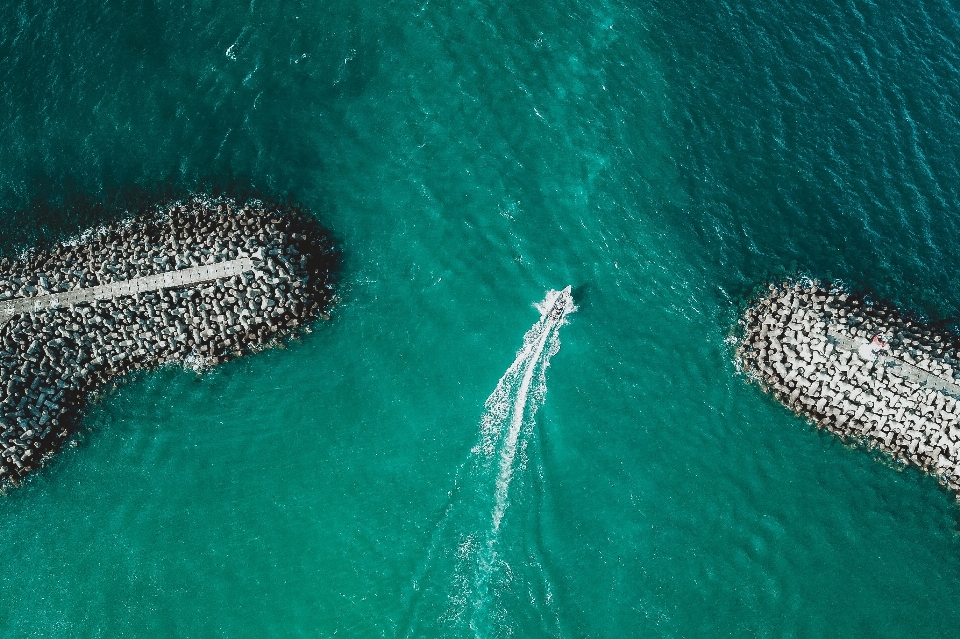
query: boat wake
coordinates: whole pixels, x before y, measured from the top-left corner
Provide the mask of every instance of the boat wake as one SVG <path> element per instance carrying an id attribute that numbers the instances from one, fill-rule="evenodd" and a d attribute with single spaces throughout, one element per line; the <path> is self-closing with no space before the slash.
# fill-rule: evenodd
<path id="1" fill-rule="evenodd" d="M 561 291 L 551 290 L 537 307 L 542 318 L 524 335 L 522 348 L 485 403 L 477 442 L 459 470 L 456 483 L 432 537 L 428 555 L 413 584 L 407 622 L 401 637 L 446 636 L 498 637 L 512 635 L 532 622 L 538 629 L 556 637 L 560 632 L 548 575 L 540 559 L 537 484 L 542 482 L 542 467 L 535 461 L 535 473 L 527 473 L 534 446 L 535 415 L 546 399 L 546 368 L 560 347 L 559 328 L 566 323 L 566 315 L 575 310 L 569 287 Z M 533 508 L 523 508 L 515 532 L 506 516 L 511 503 L 532 502 Z"/>

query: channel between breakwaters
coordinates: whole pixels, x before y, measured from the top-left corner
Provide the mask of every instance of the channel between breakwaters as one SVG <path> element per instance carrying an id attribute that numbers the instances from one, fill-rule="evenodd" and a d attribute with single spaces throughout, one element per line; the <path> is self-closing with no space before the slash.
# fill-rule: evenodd
<path id="1" fill-rule="evenodd" d="M 156 209 L 144 215 L 85 233 L 80 238 L 43 251 L 31 249 L 16 259 L 0 258 L 0 482 L 17 483 L 50 459 L 75 430 L 89 395 L 128 373 L 176 362 L 204 368 L 266 347 L 297 332 L 317 318 L 328 318 L 327 310 L 333 302 L 340 257 L 328 235 L 309 214 L 296 208 L 200 197 Z"/>
<path id="2" fill-rule="evenodd" d="M 735 355 L 744 372 L 795 413 L 846 440 L 886 452 L 895 459 L 920 467 L 956 493 L 960 493 L 960 338 L 948 330 L 928 326 L 889 304 L 871 301 L 866 296 L 816 282 L 787 282 L 768 286 L 768 292 L 748 307 L 740 321 L 743 333 Z"/>

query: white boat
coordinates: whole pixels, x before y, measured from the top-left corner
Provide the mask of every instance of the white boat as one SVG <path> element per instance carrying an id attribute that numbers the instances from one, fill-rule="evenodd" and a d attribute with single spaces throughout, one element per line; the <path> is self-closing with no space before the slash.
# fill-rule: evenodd
<path id="1" fill-rule="evenodd" d="M 554 300 L 551 308 L 548 313 L 550 319 L 554 321 L 562 320 L 567 313 L 573 308 L 572 287 L 568 286 L 559 292 Z"/>

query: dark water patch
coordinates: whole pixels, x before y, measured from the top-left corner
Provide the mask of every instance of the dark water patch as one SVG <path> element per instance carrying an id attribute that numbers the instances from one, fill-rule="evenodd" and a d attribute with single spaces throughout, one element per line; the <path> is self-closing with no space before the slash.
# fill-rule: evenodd
<path id="1" fill-rule="evenodd" d="M 250 3 L 222 12 L 210 7 L 160 4 L 120 6 L 107 1 L 86 5 L 81 9 L 23 1 L 0 8 L 0 99 L 0 154 L 7 160 L 0 169 L 0 203 L 17 210 L 53 192 L 93 194 L 101 199 L 133 183 L 147 188 L 172 183 L 176 192 L 209 191 L 219 180 L 202 176 L 249 176 L 249 182 L 272 194 L 302 192 L 329 158 L 329 134 L 344 126 L 343 102 L 358 99 L 377 73 L 382 26 L 364 8 Z"/>
<path id="2" fill-rule="evenodd" d="M 941 315 L 957 315 L 955 243 L 960 235 L 955 216 L 960 204 L 955 148 L 959 142 L 960 92 L 952 79 L 960 65 L 956 42 L 960 33 L 954 11 L 942 2 L 906 4 L 784 4 L 763 6 L 657 3 L 656 18 L 669 17 L 651 36 L 673 88 L 674 119 L 670 131 L 681 157 L 679 164 L 691 207 L 674 211 L 671 222 L 701 250 L 707 267 L 733 288 L 745 288 L 769 275 L 772 265 L 839 277 Z"/>

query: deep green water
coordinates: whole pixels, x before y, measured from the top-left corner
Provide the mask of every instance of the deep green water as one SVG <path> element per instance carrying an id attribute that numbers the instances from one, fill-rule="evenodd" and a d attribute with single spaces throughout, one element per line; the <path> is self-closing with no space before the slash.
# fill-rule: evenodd
<path id="1" fill-rule="evenodd" d="M 90 409 L 81 442 L 23 488 L 0 500 L 0 635 L 6 637 L 955 637 L 960 623 L 960 508 L 930 478 L 898 469 L 813 430 L 737 376 L 726 339 L 746 295 L 773 276 L 801 272 L 871 288 L 935 319 L 960 316 L 960 83 L 960 12 L 944 2 L 704 2 L 700 0 L 495 2 L 10 2 L 0 8 L 0 246 L 61 238 L 144 200 L 197 190 L 236 189 L 301 201 L 334 231 L 344 251 L 343 285 L 333 319 L 290 347 L 235 361 L 203 376 L 173 368 L 134 380 Z M 580 308 L 560 331 L 561 350 L 550 360 L 542 406 L 519 436 L 519 451 L 507 475 L 477 457 L 485 404 L 539 316 L 532 303 L 570 283 Z M 497 482 L 509 491 L 502 522 L 492 534 Z M 472 545 L 495 539 L 495 562 Z"/>

